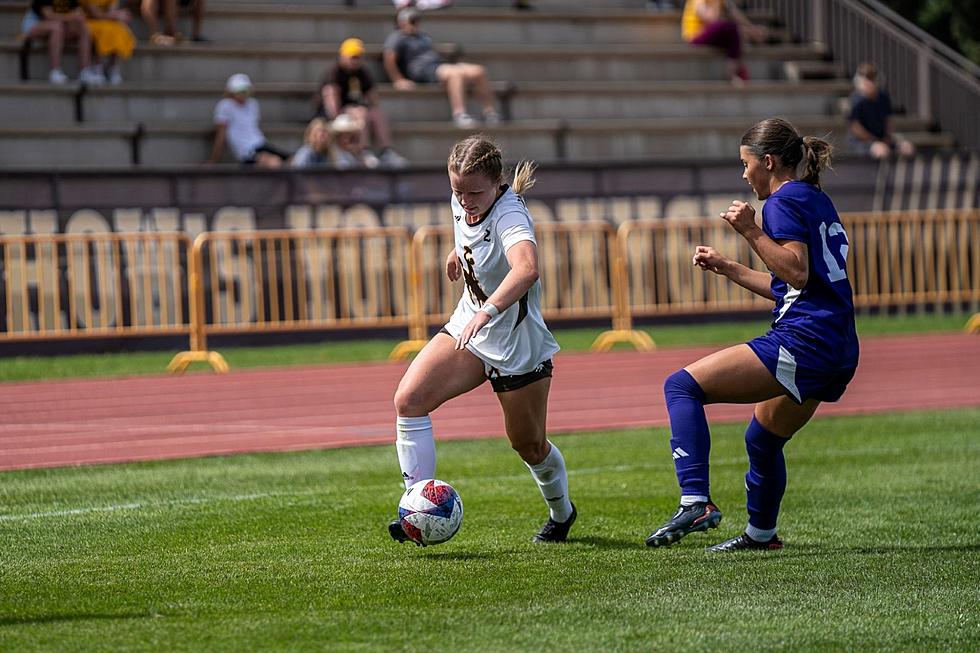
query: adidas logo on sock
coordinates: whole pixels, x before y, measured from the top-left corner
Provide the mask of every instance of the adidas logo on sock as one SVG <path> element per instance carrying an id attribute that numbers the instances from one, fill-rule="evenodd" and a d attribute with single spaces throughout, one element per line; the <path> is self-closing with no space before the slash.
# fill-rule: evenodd
<path id="1" fill-rule="evenodd" d="M 673 450 L 672 455 L 672 459 L 676 460 L 683 457 L 687 457 L 690 455 L 681 448 L 679 446 Z"/>

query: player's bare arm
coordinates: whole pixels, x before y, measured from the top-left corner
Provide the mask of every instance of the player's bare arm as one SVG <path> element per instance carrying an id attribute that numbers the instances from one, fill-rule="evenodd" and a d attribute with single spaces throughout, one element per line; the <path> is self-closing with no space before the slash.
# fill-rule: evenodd
<path id="1" fill-rule="evenodd" d="M 746 239 L 771 272 L 794 288 L 800 289 L 807 284 L 809 270 L 807 245 L 801 242 L 788 240 L 775 241 L 767 236 L 755 220 L 755 210 L 750 203 L 734 200 L 728 210 L 720 215 L 741 235 Z"/>
<path id="2" fill-rule="evenodd" d="M 723 276 L 754 293 L 771 300 L 775 300 L 770 284 L 771 279 L 768 273 L 758 271 L 736 262 L 722 255 L 710 246 L 698 245 L 695 250 L 693 258 L 693 264 L 705 271 L 710 271 Z"/>
<path id="3" fill-rule="evenodd" d="M 459 280 L 462 272 L 462 268 L 457 254 L 454 248 L 452 249 L 447 256 L 446 261 L 446 273 L 450 281 L 455 282 Z"/>

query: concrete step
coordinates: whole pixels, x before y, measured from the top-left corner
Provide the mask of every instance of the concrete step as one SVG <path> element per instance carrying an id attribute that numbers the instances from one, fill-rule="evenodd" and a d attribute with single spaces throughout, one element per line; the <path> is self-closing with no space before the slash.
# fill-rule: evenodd
<path id="1" fill-rule="evenodd" d="M 526 46 L 502 48 L 483 45 L 468 46 L 462 53 L 463 60 L 485 65 L 492 80 L 520 82 L 537 81 L 655 81 L 716 80 L 725 78 L 725 61 L 712 49 L 691 47 L 684 44 L 651 45 L 647 46 Z M 132 60 L 122 63 L 122 74 L 130 81 L 179 82 L 224 81 L 232 72 L 248 73 L 255 82 L 291 82 L 315 84 L 325 68 L 335 57 L 335 47 L 321 44 L 188 44 L 177 47 L 144 46 Z M 752 80 L 783 79 L 783 61 L 821 59 L 824 53 L 811 45 L 772 45 L 749 49 L 745 56 Z M 19 43 L 15 40 L 0 41 L 0 81 L 13 81 L 19 78 Z M 29 55 L 30 78 L 43 80 L 47 73 L 47 57 L 41 47 L 35 47 Z M 367 63 L 379 80 L 385 79 L 380 62 L 381 44 L 368 44 Z M 441 43 L 440 50 L 448 59 L 455 55 L 455 46 Z M 66 64 L 68 72 L 75 69 Z"/>
<path id="2" fill-rule="evenodd" d="M 438 41 L 466 43 L 521 44 L 569 43 L 618 44 L 681 43 L 677 14 L 617 9 L 572 8 L 559 11 L 543 10 L 530 13 L 479 8 L 454 9 L 426 13 L 423 18 L 423 29 Z M 209 3 L 204 32 L 213 42 L 314 43 L 336 48 L 343 39 L 354 36 L 369 42 L 382 43 L 394 27 L 391 7 L 350 8 L 318 5 L 284 7 L 276 4 L 227 4 Z M 18 34 L 24 13 L 24 3 L 0 0 L 0 34 Z M 132 28 L 140 40 L 146 41 L 147 32 L 141 20 L 134 20 Z M 190 19 L 183 15 L 177 28 L 186 34 L 190 33 Z"/>
<path id="3" fill-rule="evenodd" d="M 850 83 L 842 80 L 794 84 L 778 81 L 750 82 L 745 88 L 734 88 L 725 81 L 641 83 L 603 82 L 580 83 L 546 82 L 512 84 L 500 82 L 493 84 L 504 116 L 519 120 L 538 119 L 596 119 L 759 116 L 768 113 L 791 116 L 836 112 L 838 101 L 850 91 Z M 79 118 L 84 121 L 100 123 L 188 121 L 211 122 L 214 106 L 222 92 L 220 84 L 126 84 L 116 87 L 82 89 L 77 84 L 61 88 L 42 83 L 0 84 L 0 110 L 10 124 L 65 123 Z M 409 93 L 399 92 L 386 84 L 378 87 L 382 105 L 393 122 L 431 121 L 451 117 L 445 91 L 436 85 L 422 86 Z M 265 122 L 306 121 L 313 115 L 315 87 L 308 84 L 279 84 L 260 84 L 255 88 Z"/>
<path id="4" fill-rule="evenodd" d="M 519 120 L 488 130 L 510 158 L 531 158 L 540 162 L 717 158 L 737 155 L 739 138 L 756 118 L 696 120 L 672 118 L 651 120 Z M 204 161 L 209 154 L 214 130 L 199 123 L 160 123 L 144 127 L 131 124 L 0 127 L 0 167 L 9 168 L 40 166 L 125 166 L 133 162 L 135 153 L 143 166 L 191 165 Z M 441 164 L 453 143 L 468 133 L 445 121 L 420 123 L 398 123 L 392 126 L 395 147 L 414 164 Z M 843 148 L 846 137 L 846 121 L 836 116 L 795 116 L 792 121 L 804 134 L 829 135 L 832 142 Z M 303 124 L 268 123 L 262 128 L 270 142 L 289 151 L 301 146 Z M 904 134 L 925 131 L 927 126 L 917 119 L 896 117 L 895 130 Z"/>

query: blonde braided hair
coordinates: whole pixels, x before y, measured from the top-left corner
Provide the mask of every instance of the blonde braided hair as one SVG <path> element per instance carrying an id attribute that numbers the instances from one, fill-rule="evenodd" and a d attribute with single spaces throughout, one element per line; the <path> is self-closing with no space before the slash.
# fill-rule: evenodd
<path id="1" fill-rule="evenodd" d="M 480 174 L 498 183 L 503 179 L 502 151 L 488 138 L 482 134 L 475 134 L 457 142 L 451 150 L 448 159 L 448 172 L 461 175 Z M 515 193 L 522 194 L 536 183 L 533 177 L 536 166 L 532 161 L 522 161 L 516 166 L 511 186 Z"/>

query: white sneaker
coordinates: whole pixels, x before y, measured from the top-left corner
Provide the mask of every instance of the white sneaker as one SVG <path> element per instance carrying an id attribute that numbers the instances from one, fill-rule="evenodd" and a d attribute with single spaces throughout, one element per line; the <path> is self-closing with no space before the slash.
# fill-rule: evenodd
<path id="1" fill-rule="evenodd" d="M 94 86 L 99 86 L 104 84 L 106 80 L 101 71 L 96 66 L 89 66 L 82 70 L 79 75 L 79 81 L 84 84 Z"/>
<path id="2" fill-rule="evenodd" d="M 462 129 L 471 128 L 476 125 L 476 121 L 467 113 L 461 113 L 454 115 L 453 120 L 456 126 Z"/>
<path id="3" fill-rule="evenodd" d="M 121 84 L 123 80 L 121 73 L 118 66 L 113 66 L 108 69 L 107 80 L 111 85 L 116 86 Z"/>
<path id="4" fill-rule="evenodd" d="M 67 76 L 60 68 L 54 68 L 49 73 L 49 82 L 53 84 L 65 84 L 68 80 Z"/>
<path id="5" fill-rule="evenodd" d="M 381 154 L 379 158 L 381 164 L 386 167 L 395 168 L 402 168 L 407 166 L 408 162 L 404 157 L 391 148 L 386 148 Z"/>
<path id="6" fill-rule="evenodd" d="M 484 111 L 484 122 L 486 125 L 493 126 L 499 125 L 501 121 L 499 114 L 495 110 Z"/>

